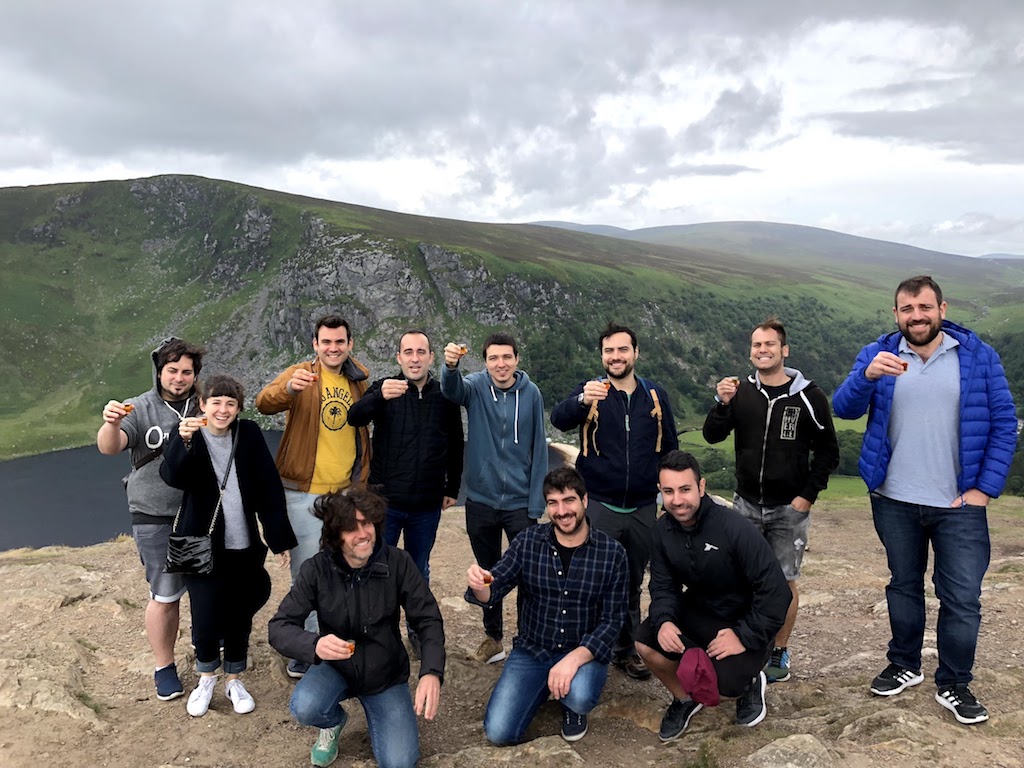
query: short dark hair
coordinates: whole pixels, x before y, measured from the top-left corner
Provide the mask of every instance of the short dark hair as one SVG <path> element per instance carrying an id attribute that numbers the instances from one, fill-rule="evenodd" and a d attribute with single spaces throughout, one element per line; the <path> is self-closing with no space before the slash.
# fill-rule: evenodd
<path id="1" fill-rule="evenodd" d="M 911 296 L 917 296 L 926 288 L 930 288 L 934 291 L 939 305 L 943 300 L 942 290 L 932 277 L 928 275 L 918 275 L 906 279 L 898 285 L 894 294 L 894 306 L 898 306 L 898 295 L 905 292 Z"/>
<path id="2" fill-rule="evenodd" d="M 424 330 L 417 328 L 409 329 L 403 332 L 400 336 L 398 344 L 398 351 L 401 352 L 402 340 L 407 335 L 423 335 L 427 340 L 427 348 L 428 352 L 433 351 L 429 334 Z"/>
<path id="3" fill-rule="evenodd" d="M 361 512 L 366 520 L 374 525 L 378 539 L 381 537 L 386 510 L 386 501 L 379 494 L 362 486 L 356 486 L 343 491 L 337 491 L 319 496 L 314 502 L 313 509 L 314 516 L 323 521 L 320 543 L 322 547 L 334 552 L 341 552 L 341 533 L 356 530 L 356 511 Z"/>
<path id="4" fill-rule="evenodd" d="M 337 314 L 328 314 L 318 319 L 315 324 L 312 335 L 313 340 L 318 340 L 318 336 L 320 328 L 325 327 L 332 329 L 345 328 L 349 340 L 353 340 L 353 336 L 349 322 Z"/>
<path id="5" fill-rule="evenodd" d="M 237 379 L 225 374 L 214 374 L 200 384 L 200 399 L 205 401 L 212 397 L 222 396 L 234 398 L 238 403 L 240 409 L 244 409 L 244 387 Z"/>
<path id="6" fill-rule="evenodd" d="M 545 498 L 550 491 L 575 491 L 581 501 L 587 494 L 584 478 L 574 467 L 561 467 L 549 472 L 543 480 L 542 492 Z"/>
<path id="7" fill-rule="evenodd" d="M 696 479 L 699 481 L 702 477 L 700 465 L 696 457 L 690 453 L 675 448 L 664 455 L 659 464 L 659 475 L 662 470 L 667 470 L 681 472 L 689 469 L 693 469 Z"/>
<path id="8" fill-rule="evenodd" d="M 202 358 L 205 353 L 205 349 L 175 337 L 171 337 L 164 340 L 156 352 L 156 367 L 158 376 L 162 373 L 162 369 L 169 363 L 178 361 L 183 357 L 187 356 L 191 359 L 195 376 L 199 375 L 202 365 Z"/>
<path id="9" fill-rule="evenodd" d="M 519 350 L 517 342 L 511 334 L 504 332 L 495 332 L 487 337 L 483 345 L 483 355 L 486 360 L 488 348 L 493 345 L 504 345 L 511 346 L 513 350 L 514 356 L 518 358 L 519 354 Z"/>
<path id="10" fill-rule="evenodd" d="M 787 343 L 785 327 L 779 318 L 775 315 L 770 315 L 763 321 L 752 329 L 751 334 L 758 330 L 773 330 L 777 332 L 781 345 L 785 347 Z"/>
<path id="11" fill-rule="evenodd" d="M 619 333 L 624 333 L 628 334 L 631 340 L 634 351 L 638 345 L 636 333 L 631 329 L 625 326 L 620 325 L 614 322 L 609 322 L 607 326 L 602 332 L 598 340 L 598 350 L 602 352 L 604 340 L 613 335 Z"/>

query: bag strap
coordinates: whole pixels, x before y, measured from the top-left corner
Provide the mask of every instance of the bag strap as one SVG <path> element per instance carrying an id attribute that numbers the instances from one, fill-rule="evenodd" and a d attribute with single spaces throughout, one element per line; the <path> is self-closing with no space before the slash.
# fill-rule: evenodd
<path id="1" fill-rule="evenodd" d="M 160 446 L 152 451 L 136 464 L 132 464 L 132 470 L 137 471 L 163 454 L 164 447 L 163 443 Z"/>

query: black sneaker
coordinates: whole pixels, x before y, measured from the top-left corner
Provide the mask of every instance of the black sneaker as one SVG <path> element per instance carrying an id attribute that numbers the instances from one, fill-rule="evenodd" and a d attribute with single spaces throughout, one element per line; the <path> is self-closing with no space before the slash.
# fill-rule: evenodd
<path id="1" fill-rule="evenodd" d="M 762 670 L 751 682 L 747 689 L 736 701 L 736 724 L 749 727 L 757 725 L 765 718 L 767 710 L 765 701 L 766 677 Z"/>
<path id="2" fill-rule="evenodd" d="M 958 684 L 937 692 L 935 696 L 937 702 L 944 707 L 952 711 L 957 721 L 963 724 L 974 724 L 988 720 L 989 716 L 987 710 L 978 701 L 969 689 L 967 684 Z"/>
<path id="3" fill-rule="evenodd" d="M 891 663 L 872 681 L 870 689 L 873 694 L 884 696 L 891 696 L 899 694 L 907 688 L 920 684 L 924 679 L 922 674 Z"/>
<path id="4" fill-rule="evenodd" d="M 662 720 L 659 732 L 659 738 L 664 743 L 668 743 L 677 739 L 684 733 L 692 717 L 703 708 L 703 705 L 690 699 L 681 700 L 673 699 Z"/>
<path id="5" fill-rule="evenodd" d="M 583 738 L 587 732 L 588 726 L 588 720 L 587 715 L 574 712 L 567 707 L 562 706 L 562 724 L 561 735 L 564 740 L 568 742 L 574 742 Z"/>
<path id="6" fill-rule="evenodd" d="M 646 664 L 638 654 L 633 652 L 615 658 L 613 662 L 616 667 L 622 670 L 630 677 L 637 680 L 646 680 L 651 677 L 651 673 Z"/>

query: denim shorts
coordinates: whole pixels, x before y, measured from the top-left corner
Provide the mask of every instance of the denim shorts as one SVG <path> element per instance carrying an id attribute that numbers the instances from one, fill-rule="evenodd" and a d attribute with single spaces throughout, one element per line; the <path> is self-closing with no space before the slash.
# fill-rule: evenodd
<path id="1" fill-rule="evenodd" d="M 151 599 L 161 603 L 175 603 L 185 594 L 186 588 L 183 574 L 165 572 L 168 541 L 173 525 L 169 522 L 165 524 L 133 524 L 132 533 L 150 588 Z"/>
<path id="2" fill-rule="evenodd" d="M 787 580 L 792 581 L 799 578 L 804 550 L 806 546 L 809 526 L 810 512 L 798 512 L 789 504 L 774 506 L 763 506 L 752 503 L 735 494 L 734 499 L 734 509 L 753 523 L 769 542 Z"/>

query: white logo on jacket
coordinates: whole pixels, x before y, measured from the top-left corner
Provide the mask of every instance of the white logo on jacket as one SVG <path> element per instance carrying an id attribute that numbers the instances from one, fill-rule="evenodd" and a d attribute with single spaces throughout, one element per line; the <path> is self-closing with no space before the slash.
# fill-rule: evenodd
<path id="1" fill-rule="evenodd" d="M 719 548 L 718 547 L 710 543 L 706 542 L 705 545 L 704 550 L 705 552 L 709 552 L 713 550 L 718 552 Z"/>

